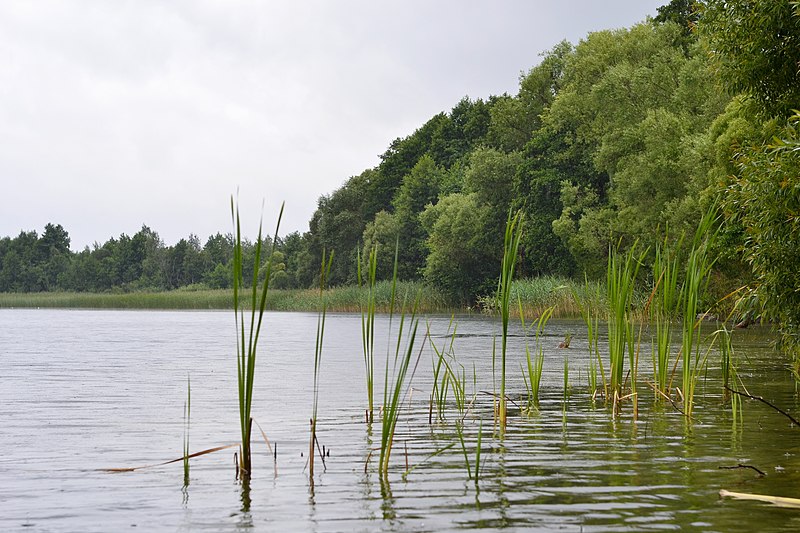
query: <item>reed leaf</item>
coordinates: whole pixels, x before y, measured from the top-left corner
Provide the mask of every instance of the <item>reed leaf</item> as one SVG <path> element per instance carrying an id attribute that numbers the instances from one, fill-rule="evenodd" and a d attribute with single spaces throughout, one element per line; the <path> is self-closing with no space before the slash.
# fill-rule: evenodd
<path id="1" fill-rule="evenodd" d="M 259 278 L 263 245 L 262 234 L 262 222 L 259 223 L 258 237 L 255 245 L 252 280 L 248 288 L 245 284 L 241 222 L 238 206 L 232 195 L 231 200 L 231 215 L 234 228 L 234 241 L 232 267 L 233 273 L 233 296 L 235 323 L 238 338 L 237 347 L 237 372 L 240 426 L 242 441 L 242 451 L 238 466 L 241 473 L 245 478 L 249 478 L 252 466 L 250 441 L 252 425 L 251 414 L 253 399 L 254 381 L 258 346 L 272 273 L 272 260 L 284 207 L 281 206 L 274 236 L 264 269 L 264 279 L 259 289 Z"/>
<path id="2" fill-rule="evenodd" d="M 501 435 L 505 432 L 507 421 L 506 378 L 508 328 L 510 313 L 510 294 L 522 233 L 522 215 L 520 211 L 513 215 L 509 210 L 504 237 L 504 250 L 497 292 L 502 324 L 501 339 L 501 379 L 499 405 L 499 420 Z"/>

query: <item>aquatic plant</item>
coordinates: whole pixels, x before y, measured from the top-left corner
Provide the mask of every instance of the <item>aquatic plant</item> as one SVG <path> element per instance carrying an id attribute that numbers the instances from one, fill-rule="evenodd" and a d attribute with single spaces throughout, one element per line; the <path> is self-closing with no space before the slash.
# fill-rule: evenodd
<path id="1" fill-rule="evenodd" d="M 382 411 L 381 441 L 379 461 L 379 470 L 383 481 L 388 479 L 388 468 L 400 409 L 416 368 L 416 364 L 411 368 L 418 326 L 417 309 L 419 295 L 416 296 L 408 319 L 410 323 L 409 330 L 405 334 L 406 318 L 407 320 L 405 294 L 400 307 L 400 317 L 393 358 L 387 354 L 384 377 L 384 389 Z M 391 335 L 396 297 L 396 284 L 399 246 L 397 246 L 395 252 L 391 301 L 389 321 L 390 338 L 389 342 L 391 347 Z M 421 349 L 416 360 L 420 359 Z M 403 343 L 405 338 L 405 348 Z"/>
<path id="2" fill-rule="evenodd" d="M 482 420 L 480 423 L 476 440 L 476 444 L 474 464 L 474 471 L 471 464 L 464 434 L 463 420 L 455 422 L 456 437 L 458 437 L 464 459 L 465 468 L 469 479 L 473 480 L 477 488 L 479 480 L 481 462 L 482 440 Z"/>
<path id="3" fill-rule="evenodd" d="M 444 414 L 448 393 L 452 389 L 455 408 L 463 419 L 467 405 L 466 378 L 466 372 L 462 364 L 457 360 L 454 349 L 454 343 L 457 326 L 452 316 L 448 328 L 449 344 L 446 348 L 437 347 L 430 334 L 430 325 L 427 326 L 426 340 L 430 345 L 434 354 L 433 361 L 433 386 L 431 396 L 431 411 L 429 415 L 429 422 L 432 422 L 432 414 L 434 403 L 436 406 L 438 420 L 444 420 Z"/>
<path id="4" fill-rule="evenodd" d="M 680 296 L 682 316 L 682 344 L 681 351 L 683 360 L 682 388 L 684 411 L 687 417 L 691 418 L 694 402 L 694 391 L 704 360 L 700 347 L 700 338 L 702 326 L 702 318 L 698 318 L 700 299 L 707 286 L 710 274 L 714 261 L 709 254 L 709 248 L 714 239 L 716 234 L 709 232 L 716 217 L 714 207 L 705 213 L 697 229 L 687 261 L 685 277 Z"/>
<path id="5" fill-rule="evenodd" d="M 271 248 L 266 260 L 266 265 L 262 268 L 262 223 L 259 223 L 258 237 L 255 245 L 252 269 L 252 279 L 248 289 L 245 284 L 245 266 L 243 262 L 243 246 L 239 208 L 231 196 L 231 214 L 234 227 L 234 235 L 232 268 L 233 272 L 233 300 L 237 341 L 237 368 L 239 419 L 242 440 L 238 468 L 240 474 L 245 478 L 249 478 L 252 464 L 250 443 L 252 426 L 251 410 L 253 399 L 255 368 L 258 344 L 272 272 L 272 258 L 283 212 L 283 204 L 281 207 Z M 263 270 L 264 276 L 259 289 L 259 275 Z"/>
<path id="6" fill-rule="evenodd" d="M 366 377 L 366 383 L 368 403 L 365 418 L 368 423 L 373 422 L 374 400 L 374 344 L 376 305 L 376 281 L 377 259 L 377 247 L 373 247 L 370 251 L 368 261 L 367 275 L 365 280 L 362 271 L 362 263 L 359 250 L 358 254 L 357 271 L 358 286 L 362 289 L 366 283 L 367 291 L 366 306 L 359 300 L 359 308 L 361 316 L 361 323 L 363 355 Z"/>
<path id="7" fill-rule="evenodd" d="M 655 249 L 655 256 L 652 271 L 655 282 L 650 301 L 650 316 L 655 325 L 655 333 L 652 345 L 654 381 L 656 386 L 655 397 L 658 402 L 669 395 L 669 386 L 670 362 L 672 347 L 672 321 L 676 317 L 679 300 L 679 272 L 678 256 L 683 239 L 681 238 L 674 247 L 670 245 L 667 236 L 662 243 L 657 243 Z"/>
<path id="8" fill-rule="evenodd" d="M 319 283 L 319 290 L 320 310 L 318 316 L 315 347 L 313 387 L 313 395 L 312 416 L 310 422 L 309 463 L 309 478 L 313 486 L 314 468 L 314 449 L 316 443 L 318 445 L 316 434 L 319 391 L 319 382 L 320 368 L 322 357 L 324 333 L 327 310 L 327 301 L 325 293 L 327 279 L 328 279 L 334 254 L 332 251 L 326 261 L 326 251 L 323 249 L 320 272 Z M 324 463 L 324 455 L 321 457 Z"/>
<path id="9" fill-rule="evenodd" d="M 529 412 L 539 407 L 539 390 L 543 368 L 544 356 L 544 349 L 542 341 L 542 337 L 543 331 L 555 308 L 551 307 L 544 310 L 536 322 L 535 340 L 536 346 L 536 354 L 532 359 L 527 334 L 525 338 L 525 346 L 527 369 L 523 367 L 522 372 L 523 379 L 527 392 L 526 410 Z M 523 331 L 525 331 L 525 322 L 522 312 L 520 314 Z"/>
<path id="10" fill-rule="evenodd" d="M 742 407 L 742 401 L 740 396 L 730 392 L 734 387 L 739 379 L 735 361 L 731 337 L 731 333 L 727 328 L 723 326 L 713 334 L 719 346 L 721 374 L 722 374 L 723 398 L 723 402 L 730 402 L 732 416 L 734 424 L 741 421 Z"/>
<path id="11" fill-rule="evenodd" d="M 191 385 L 190 378 L 187 374 L 187 400 L 184 405 L 184 420 L 183 459 L 184 487 L 189 485 L 189 438 L 191 409 Z"/>
<path id="12" fill-rule="evenodd" d="M 631 374 L 631 394 L 636 395 L 636 365 L 634 345 L 633 323 L 631 315 L 634 286 L 639 268 L 646 252 L 636 253 L 637 244 L 635 242 L 626 253 L 622 254 L 618 248 L 610 249 L 607 266 L 607 281 L 606 286 L 609 309 L 608 331 L 610 380 L 610 392 L 613 396 L 614 405 L 618 407 L 618 401 L 622 397 L 623 377 L 625 356 L 627 352 Z"/>
<path id="13" fill-rule="evenodd" d="M 590 387 L 592 398 L 596 398 L 598 390 L 597 377 L 597 372 L 599 368 L 603 389 L 604 398 L 609 399 L 609 384 L 606 376 L 601 354 L 599 348 L 599 307 L 598 303 L 600 289 L 598 285 L 591 283 L 585 278 L 583 293 L 579 295 L 574 288 L 573 293 L 575 300 L 578 304 L 581 317 L 586 325 L 590 367 L 589 372 Z"/>
<path id="14" fill-rule="evenodd" d="M 504 250 L 497 292 L 502 324 L 501 337 L 501 382 L 498 415 L 501 433 L 505 432 L 507 421 L 506 374 L 508 327 L 510 312 L 510 291 L 515 269 L 522 232 L 521 212 L 513 214 L 509 210 L 504 237 Z"/>

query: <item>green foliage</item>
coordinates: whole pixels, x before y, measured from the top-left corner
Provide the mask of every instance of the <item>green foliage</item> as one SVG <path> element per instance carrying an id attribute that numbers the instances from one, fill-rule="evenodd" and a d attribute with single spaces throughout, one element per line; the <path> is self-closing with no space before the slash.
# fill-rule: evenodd
<path id="1" fill-rule="evenodd" d="M 691 232 L 698 222 L 703 191 L 709 186 L 709 161 L 705 133 L 727 101 L 714 90 L 713 77 L 707 74 L 703 58 L 694 46 L 685 51 L 680 45 L 680 29 L 673 22 L 658 25 L 640 24 L 627 30 L 593 33 L 577 47 L 568 64 L 563 87 L 545 119 L 545 128 L 554 136 L 566 136 L 577 159 L 573 166 L 584 170 L 566 178 L 561 190 L 562 213 L 552 228 L 562 239 L 582 269 L 592 275 L 600 274 L 610 240 L 622 236 L 626 247 L 637 239 L 652 243 L 660 226 L 685 227 Z"/>
<path id="2" fill-rule="evenodd" d="M 756 101 L 762 113 L 768 117 L 789 115 L 791 110 L 798 107 L 800 98 L 800 3 L 787 0 L 754 0 L 739 2 L 720 0 L 708 0 L 700 24 L 701 32 L 707 41 L 707 47 L 721 80 L 732 94 L 743 93 Z"/>
<path id="3" fill-rule="evenodd" d="M 453 194 L 442 199 L 438 204 L 430 206 L 424 211 L 420 218 L 429 235 L 427 242 L 428 254 L 424 274 L 425 281 L 431 285 L 438 288 L 455 301 L 466 304 L 472 303 L 476 295 L 487 293 L 495 278 L 500 247 L 494 236 L 498 233 L 492 231 L 491 218 L 493 214 L 489 207 L 479 205 L 475 194 Z"/>
<path id="4" fill-rule="evenodd" d="M 419 216 L 427 205 L 437 202 L 443 174 L 442 170 L 429 155 L 424 155 L 405 178 L 393 201 L 394 214 L 400 237 L 398 272 L 398 278 L 404 280 L 420 279 L 425 263 L 426 250 L 425 245 L 426 234 Z"/>
<path id="5" fill-rule="evenodd" d="M 800 3 L 796 2 L 757 0 L 741 3 L 711 0 L 703 14 L 700 26 L 709 53 L 722 81 L 729 92 L 743 95 L 717 123 L 717 142 L 723 185 L 719 192 L 726 224 L 721 238 L 731 249 L 737 250 L 751 267 L 755 287 L 766 317 L 778 321 L 784 335 L 785 345 L 798 361 L 800 341 L 800 279 L 797 275 L 798 211 L 798 172 L 800 168 L 798 123 L 800 116 L 796 110 L 800 101 Z"/>
<path id="6" fill-rule="evenodd" d="M 796 348 L 800 342 L 800 272 L 797 267 L 800 262 L 800 218 L 800 181 L 797 177 L 800 173 L 800 114 L 783 128 L 778 138 L 768 145 L 743 148 L 736 161 L 739 166 L 738 174 L 725 189 L 723 204 L 728 221 L 743 228 L 743 237 L 740 248 L 747 263 L 751 266 L 758 288 L 759 298 L 767 317 L 780 323 L 788 346 L 792 348 L 796 359 L 800 353 Z"/>
<path id="7" fill-rule="evenodd" d="M 371 251 L 375 248 L 382 250 L 391 250 L 400 241 L 401 228 L 397 217 L 393 214 L 382 210 L 376 214 L 374 220 L 367 225 L 363 235 L 363 246 L 361 256 L 362 263 L 358 266 L 362 269 L 366 267 L 371 255 Z M 376 256 L 376 279 L 389 279 L 393 270 L 393 254 L 387 253 L 381 253 Z"/>

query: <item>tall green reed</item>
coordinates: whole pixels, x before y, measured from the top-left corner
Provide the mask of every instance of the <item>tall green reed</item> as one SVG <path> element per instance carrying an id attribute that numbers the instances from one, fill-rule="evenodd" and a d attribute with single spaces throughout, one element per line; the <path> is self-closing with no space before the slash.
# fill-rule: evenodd
<path id="1" fill-rule="evenodd" d="M 248 288 L 245 284 L 245 266 L 243 262 L 243 246 L 239 208 L 231 196 L 231 214 L 234 227 L 234 241 L 232 265 L 233 273 L 233 300 L 237 338 L 237 370 L 240 426 L 242 441 L 242 446 L 238 468 L 243 479 L 249 479 L 252 464 L 250 443 L 252 427 L 251 408 L 252 410 L 255 370 L 258 342 L 261 331 L 269 286 L 272 275 L 272 258 L 283 212 L 283 204 L 281 207 L 271 249 L 266 259 L 263 281 L 259 289 L 259 277 L 262 261 L 262 225 L 260 221 L 253 259 L 252 279 Z"/>
<path id="2" fill-rule="evenodd" d="M 673 320 L 677 317 L 679 300 L 679 254 L 683 239 L 678 240 L 674 246 L 669 243 L 667 235 L 662 243 L 656 243 L 655 256 L 652 268 L 653 278 L 655 282 L 651 297 L 649 310 L 651 321 L 655 323 L 655 333 L 652 345 L 655 392 L 656 401 L 660 401 L 669 396 L 670 362 L 672 347 Z"/>
<path id="3" fill-rule="evenodd" d="M 740 396 L 736 394 L 731 394 L 731 390 L 738 385 L 739 378 L 735 360 L 731 337 L 731 332 L 724 326 L 713 333 L 715 340 L 718 342 L 720 355 L 720 363 L 723 389 L 722 394 L 723 402 L 730 402 L 731 410 L 734 424 L 741 420 L 742 408 L 742 400 Z"/>
<path id="4" fill-rule="evenodd" d="M 325 325 L 327 311 L 326 284 L 329 275 L 334 253 L 332 251 L 326 259 L 326 251 L 323 250 L 320 272 L 319 294 L 320 308 L 318 319 L 316 335 L 314 364 L 313 395 L 312 416 L 310 422 L 309 463 L 309 477 L 313 486 L 315 456 L 314 450 L 317 439 L 316 435 L 319 392 L 319 379 L 322 356 Z"/>
<path id="5" fill-rule="evenodd" d="M 698 317 L 702 296 L 707 286 L 714 261 L 710 254 L 710 247 L 716 235 L 711 229 L 716 219 L 716 211 L 714 207 L 705 213 L 697 229 L 687 261 L 685 277 L 680 296 L 682 316 L 682 343 L 681 348 L 682 358 L 682 390 L 685 415 L 691 419 L 694 403 L 694 394 L 699 375 L 705 360 L 701 352 L 700 341 L 702 326 L 702 319 Z"/>
<path id="6" fill-rule="evenodd" d="M 363 288 L 366 283 L 368 289 L 366 307 L 359 298 L 359 307 L 361 315 L 361 325 L 363 354 L 366 376 L 366 382 L 368 403 L 365 418 L 368 423 L 373 422 L 374 400 L 374 345 L 376 302 L 377 247 L 373 247 L 370 251 L 368 261 L 367 274 L 365 280 L 362 271 L 362 263 L 359 250 L 358 255 L 357 277 L 359 287 Z"/>
<path id="7" fill-rule="evenodd" d="M 635 243 L 624 255 L 619 251 L 619 247 L 609 250 L 607 270 L 607 299 L 609 306 L 608 335 L 610 368 L 610 389 L 615 407 L 622 396 L 625 356 L 627 352 L 631 376 L 631 393 L 635 399 L 636 389 L 636 352 L 634 348 L 635 340 L 633 331 L 632 306 L 632 300 L 634 293 L 634 287 L 639 268 L 646 252 L 636 253 L 637 244 Z"/>
<path id="8" fill-rule="evenodd" d="M 504 237 L 504 250 L 501 268 L 501 273 L 497 289 L 502 325 L 501 348 L 501 382 L 498 414 L 501 434 L 505 432 L 507 420 L 506 375 L 508 327 L 510 312 L 510 294 L 522 233 L 521 211 L 513 214 L 509 210 Z"/>
<path id="9" fill-rule="evenodd" d="M 184 487 L 188 486 L 190 481 L 189 474 L 190 469 L 189 464 L 189 436 L 190 428 L 191 406 L 191 385 L 190 378 L 187 374 L 187 400 L 184 405 L 184 425 L 183 454 L 183 463 Z"/>
<path id="10" fill-rule="evenodd" d="M 400 317 L 393 359 L 387 354 L 384 377 L 383 412 L 381 431 L 381 443 L 379 461 L 379 470 L 383 480 L 388 482 L 388 468 L 400 409 L 416 369 L 416 364 L 411 368 L 418 326 L 417 309 L 420 296 L 416 296 L 409 316 L 406 315 L 406 297 L 404 294 L 400 307 Z M 396 246 L 395 254 L 389 324 L 390 337 L 389 344 L 391 350 L 391 335 L 396 298 L 396 286 L 399 246 Z M 409 329 L 405 332 L 407 317 L 410 324 Z M 417 364 L 421 350 L 416 359 Z"/>

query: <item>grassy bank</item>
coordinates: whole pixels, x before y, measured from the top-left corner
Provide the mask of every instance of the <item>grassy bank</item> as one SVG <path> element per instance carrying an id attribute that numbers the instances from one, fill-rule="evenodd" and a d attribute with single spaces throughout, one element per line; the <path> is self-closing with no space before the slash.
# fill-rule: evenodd
<path id="1" fill-rule="evenodd" d="M 0 308 L 85 308 L 108 309 L 232 309 L 233 297 L 231 290 L 186 289 L 163 292 L 100 293 L 71 293 L 57 292 L 35 293 L 0 293 Z M 546 309 L 553 308 L 553 317 L 574 318 L 581 316 L 576 294 L 581 302 L 590 302 L 594 309 L 606 309 L 606 286 L 600 282 L 580 282 L 566 278 L 546 277 L 513 281 L 510 292 L 510 314 L 518 316 L 520 301 L 526 318 L 539 317 Z M 439 292 L 420 283 L 401 281 L 398 285 L 398 296 L 406 294 L 411 298 L 418 290 L 421 295 L 419 310 L 423 313 L 480 312 L 491 314 L 498 311 L 495 295 L 480 298 L 477 304 L 471 308 L 455 305 Z M 280 290 L 270 289 L 267 301 L 268 310 L 317 312 L 319 304 L 319 289 L 297 290 Z M 366 303 L 367 289 L 354 286 L 328 288 L 329 312 L 359 312 L 359 303 Z M 388 313 L 391 297 L 391 283 L 378 281 L 375 288 L 376 312 Z M 643 308 L 648 296 L 642 290 L 634 294 L 634 310 Z"/>
<path id="2" fill-rule="evenodd" d="M 0 293 L 0 308 L 80 308 L 103 309 L 178 309 L 197 310 L 233 308 L 233 290 L 205 290 L 201 289 L 158 292 L 107 293 L 77 293 L 55 292 L 29 293 Z M 268 310 L 317 312 L 319 305 L 319 290 L 273 290 L 268 293 L 267 306 Z M 421 294 L 420 311 L 429 313 L 454 311 L 443 295 L 418 283 L 398 283 L 398 295 L 408 294 L 410 299 L 418 290 Z M 354 286 L 330 288 L 328 310 L 336 312 L 359 312 L 359 301 L 366 301 L 366 291 Z M 387 282 L 379 282 L 376 286 L 376 307 L 378 312 L 388 312 L 391 298 L 391 285 Z"/>
<path id="3" fill-rule="evenodd" d="M 581 307 L 579 301 L 584 304 L 589 303 L 596 309 L 606 309 L 605 285 L 599 282 L 580 282 L 567 278 L 548 276 L 519 280 L 512 282 L 510 290 L 511 314 L 518 318 L 520 307 L 527 320 L 539 317 L 546 311 L 552 308 L 552 317 L 561 318 L 575 318 L 581 316 Z M 478 305 L 483 312 L 488 313 L 497 312 L 497 303 L 495 295 L 479 298 Z"/>

